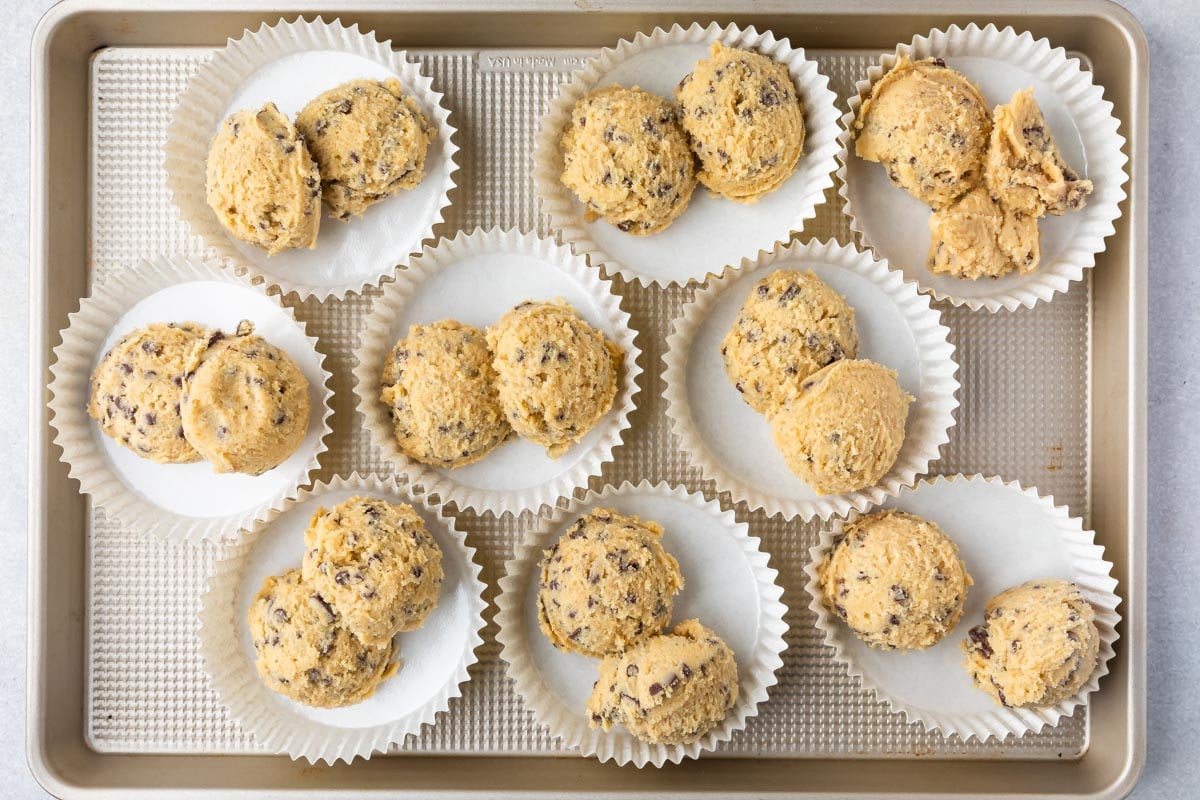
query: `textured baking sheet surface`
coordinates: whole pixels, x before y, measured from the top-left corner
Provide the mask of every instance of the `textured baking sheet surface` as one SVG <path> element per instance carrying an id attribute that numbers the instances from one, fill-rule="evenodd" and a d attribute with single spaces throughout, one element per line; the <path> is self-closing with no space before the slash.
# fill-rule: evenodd
<path id="1" fill-rule="evenodd" d="M 97 750 L 108 752 L 254 753 L 262 749 L 231 720 L 208 685 L 195 642 L 196 620 L 206 576 L 221 552 L 214 545 L 172 546 L 93 514 L 89 540 L 90 585 L 86 737 Z M 1035 486 L 1086 519 L 1090 314 L 1088 281 L 1050 303 L 1014 313 L 974 313 L 939 304 L 957 350 L 962 388 L 957 424 L 932 473 L 992 473 Z M 768 550 L 784 584 L 790 631 L 779 682 L 756 717 L 715 755 L 735 757 L 872 757 L 1073 758 L 1087 749 L 1085 710 L 1051 730 L 1001 744 L 967 744 L 908 724 L 864 693 L 831 658 L 812 622 L 801 569 L 818 528 L 737 511 Z M 177 218 L 164 188 L 160 153 L 175 98 L 207 50 L 107 49 L 95 55 L 92 73 L 92 279 L 101 281 L 106 271 L 157 254 L 204 254 Z M 515 227 L 550 234 L 538 217 L 530 173 L 532 143 L 539 118 L 567 72 L 558 71 L 576 53 L 521 51 L 522 58 L 498 60 L 473 52 L 412 52 L 446 97 L 459 136 L 461 171 L 442 235 L 479 226 Z M 593 486 L 639 479 L 662 480 L 715 494 L 679 454 L 662 411 L 661 358 L 668 329 L 688 291 L 651 290 L 617 281 L 624 307 L 631 313 L 644 359 L 642 389 L 625 443 Z M 473 678 L 439 723 L 399 749 L 434 753 L 559 754 L 562 748 L 533 723 L 505 677 L 490 613 Z M 319 477 L 359 472 L 391 473 L 369 441 L 354 407 L 350 354 L 372 300 L 354 297 L 345 301 L 299 303 L 297 314 L 319 340 L 335 376 L 333 434 Z M 485 560 L 484 573 L 493 598 L 499 568 L 529 520 L 501 522 L 461 512 L 457 519 Z M 813 51 L 840 98 L 844 98 L 875 53 Z M 850 239 L 833 189 L 802 237 Z"/>

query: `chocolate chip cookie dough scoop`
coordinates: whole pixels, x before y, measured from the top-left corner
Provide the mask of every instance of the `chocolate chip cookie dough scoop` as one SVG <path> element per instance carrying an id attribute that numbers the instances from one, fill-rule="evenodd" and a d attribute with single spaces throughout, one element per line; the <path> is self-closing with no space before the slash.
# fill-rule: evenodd
<path id="1" fill-rule="evenodd" d="M 791 238 L 814 216 L 836 168 L 837 100 L 814 60 L 770 32 L 715 24 L 640 33 L 600 52 L 561 87 L 538 131 L 534 156 L 534 181 L 541 207 L 554 229 L 593 265 L 644 285 L 681 285 L 702 280 Z M 698 178 L 709 190 L 692 191 Z"/>
<path id="2" fill-rule="evenodd" d="M 1128 176 L 1119 122 L 1090 70 L 1049 41 L 1014 29 L 972 25 L 933 30 L 881 56 L 856 84 L 842 119 L 838 175 L 843 210 L 865 246 L 936 298 L 976 310 L 1013 310 L 1049 300 L 1083 278 L 1114 229 Z"/>
<path id="3" fill-rule="evenodd" d="M 484 588 L 476 555 L 444 511 L 388 481 L 354 475 L 314 486 L 252 526 L 243 542 L 224 550 L 216 562 L 202 600 L 198 633 L 200 653 L 218 699 L 238 725 L 269 751 L 313 762 L 353 761 L 399 746 L 431 725 L 459 697 L 482 640 Z"/>
<path id="4" fill-rule="evenodd" d="M 528 533 L 504 568 L 497 619 L 501 655 L 518 692 L 540 726 L 585 757 L 641 767 L 699 757 L 744 727 L 776 681 L 786 630 L 781 588 L 758 539 L 728 511 L 683 488 L 643 482 L 591 492 L 561 508 Z"/>
<path id="5" fill-rule="evenodd" d="M 863 516 L 855 512 L 823 529 L 804 569 L 817 627 L 851 677 L 910 723 L 920 722 L 926 730 L 982 741 L 1035 733 L 1072 715 L 1100 686 L 1117 641 L 1119 588 L 1094 534 L 1050 497 L 1001 479 L 960 476 L 925 479 Z"/>
<path id="6" fill-rule="evenodd" d="M 163 153 L 170 199 L 195 236 L 239 269 L 301 299 L 339 297 L 377 285 L 422 248 L 442 219 L 454 181 L 456 147 L 444 99 L 418 65 L 372 33 L 331 21 L 297 19 L 246 31 L 219 50 L 191 76 L 174 109 Z"/>
<path id="7" fill-rule="evenodd" d="M 175 542 L 235 540 L 241 530 L 308 484 L 330 432 L 330 375 L 312 337 L 281 300 L 214 263 L 192 259 L 159 257 L 112 270 L 71 317 L 56 351 L 50 387 L 56 440 L 80 488 L 106 516 L 147 536 L 163 536 Z M 243 320 L 251 321 L 255 333 L 240 337 L 234 332 Z"/>

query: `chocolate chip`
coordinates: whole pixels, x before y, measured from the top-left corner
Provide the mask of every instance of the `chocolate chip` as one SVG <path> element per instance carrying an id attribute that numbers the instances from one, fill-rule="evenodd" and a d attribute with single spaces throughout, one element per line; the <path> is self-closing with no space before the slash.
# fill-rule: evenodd
<path id="1" fill-rule="evenodd" d="M 422 577 L 423 571 L 420 566 L 414 566 L 411 571 L 413 577 L 418 579 Z"/>
<path id="2" fill-rule="evenodd" d="M 151 426 L 156 425 L 157 421 L 156 413 L 151 412 L 147 412 L 144 416 L 145 423 Z"/>
<path id="3" fill-rule="evenodd" d="M 335 574 L 334 581 L 339 585 L 345 585 L 349 583 L 350 576 L 347 570 L 340 570 Z"/>
<path id="4" fill-rule="evenodd" d="M 132 373 L 133 369 L 132 365 L 128 363 L 121 363 L 119 366 L 120 372 L 125 375 L 128 375 Z"/>
<path id="5" fill-rule="evenodd" d="M 276 620 L 281 623 L 286 623 L 290 622 L 290 616 L 286 610 L 282 608 L 276 608 L 273 613 Z"/>
<path id="6" fill-rule="evenodd" d="M 631 220 L 626 220 L 617 224 L 617 228 L 623 232 L 627 232 L 631 230 L 635 223 Z"/>
<path id="7" fill-rule="evenodd" d="M 352 109 L 352 102 L 348 99 L 343 99 L 335 106 L 334 110 L 342 114 L 349 114 Z"/>
<path id="8" fill-rule="evenodd" d="M 901 605 L 906 605 L 909 603 L 910 597 L 909 593 L 907 589 L 897 584 L 893 584 L 890 588 L 892 600 Z"/>
<path id="9" fill-rule="evenodd" d="M 791 283 L 782 293 L 778 299 L 779 305 L 783 306 L 800 296 L 801 290 L 797 283 Z"/>
<path id="10" fill-rule="evenodd" d="M 985 659 L 991 659 L 993 652 L 989 643 L 989 635 L 986 626 L 981 625 L 973 627 L 969 630 L 968 635 L 970 640 L 975 643 L 976 648 Z"/>
<path id="11" fill-rule="evenodd" d="M 218 426 L 216 430 L 216 434 L 219 439 L 225 439 L 229 432 L 228 428 L 225 426 Z"/>
<path id="12" fill-rule="evenodd" d="M 779 101 L 778 95 L 764 87 L 765 88 L 760 89 L 759 98 L 760 104 L 768 107 L 778 105 Z"/>
<path id="13" fill-rule="evenodd" d="M 360 163 L 361 159 L 358 153 L 354 151 L 350 151 L 348 155 L 351 162 L 356 164 Z"/>
<path id="14" fill-rule="evenodd" d="M 663 687 L 660 683 L 656 682 L 650 685 L 648 689 L 649 694 L 653 696 L 657 695 L 663 692 Z"/>
<path id="15" fill-rule="evenodd" d="M 274 420 L 274 424 L 277 426 L 283 425 L 288 419 L 286 412 L 280 412 Z"/>
<path id="16" fill-rule="evenodd" d="M 691 677 L 693 673 L 689 665 L 688 666 L 686 663 L 681 666 L 681 672 L 685 680 Z"/>

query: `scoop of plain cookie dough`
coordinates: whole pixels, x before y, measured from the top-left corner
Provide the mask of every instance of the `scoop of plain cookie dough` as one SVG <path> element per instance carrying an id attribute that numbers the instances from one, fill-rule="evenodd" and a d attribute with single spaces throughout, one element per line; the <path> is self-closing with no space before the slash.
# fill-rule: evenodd
<path id="1" fill-rule="evenodd" d="M 885 510 L 862 516 L 844 525 L 842 535 L 818 566 L 823 604 L 845 622 L 860 640 L 880 649 L 926 649 L 943 639 L 954 627 L 962 616 L 968 588 L 973 582 L 960 557 L 956 546 L 936 524 L 911 514 L 893 510 Z"/>
<path id="2" fill-rule="evenodd" d="M 742 202 L 753 202 L 779 187 L 792 173 L 802 151 L 805 135 L 803 111 L 787 66 L 754 51 L 731 48 L 714 41 L 709 58 L 700 61 L 680 83 L 676 91 L 682 125 L 701 164 L 697 179 L 714 193 Z"/>
<path id="3" fill-rule="evenodd" d="M 596 657 L 622 651 L 646 637 L 660 633 L 670 618 L 674 597 L 684 586 L 677 562 L 661 545 L 662 528 L 658 524 L 599 507 L 580 518 L 543 554 L 538 601 L 539 626 L 558 649 Z"/>
<path id="4" fill-rule="evenodd" d="M 782 408 L 770 420 L 774 440 L 791 470 L 820 495 L 855 491 L 874 485 L 892 468 L 903 444 L 908 407 L 912 399 L 899 385 L 895 372 L 871 361 L 843 359 L 821 369 L 802 382 L 800 395 Z"/>
<path id="5" fill-rule="evenodd" d="M 653 744 L 686 744 L 697 740 L 722 722 L 737 700 L 739 690 L 737 666 L 732 651 L 715 633 L 695 620 L 688 620 L 678 624 L 670 634 L 662 634 L 645 639 L 624 652 L 605 657 L 599 667 L 599 675 L 587 706 L 591 726 L 608 730 L 613 724 L 623 724 L 634 736 Z"/>
<path id="6" fill-rule="evenodd" d="M 194 351 L 204 347 L 211 332 L 196 323 L 154 323 L 126 334 L 103 356 L 92 375 L 92 391 L 87 411 L 105 434 L 139 455 L 160 463 L 189 463 L 201 460 L 202 456 L 185 438 L 180 414 L 183 380 Z"/>
<path id="7" fill-rule="evenodd" d="M 999 704 L 1009 707 L 1053 705 L 1074 695 L 1087 683 L 1097 663 L 1100 642 L 1093 609 L 1072 582 L 1047 579 L 1031 581 L 1005 591 L 988 601 L 983 624 L 970 628 L 968 638 L 962 644 L 965 655 L 964 665 L 978 687 L 992 696 Z"/>
<path id="8" fill-rule="evenodd" d="M 501 408 L 496 386 L 497 380 L 484 331 L 453 320 L 444 320 L 428 325 L 411 325 L 406 337 L 397 342 L 386 359 L 381 380 L 381 401 L 387 406 L 400 450 L 420 463 L 446 467 L 459 467 L 481 459 L 510 436 L 512 431 Z"/>
<path id="9" fill-rule="evenodd" d="M 1015 93 L 1009 104 L 997 106 L 994 110 L 990 144 L 985 161 L 984 172 L 988 188 L 1003 205 L 1014 212 L 1040 218 L 1046 214 L 1057 215 L 1084 206 L 1086 196 L 1092 192 L 1093 186 L 1091 180 L 1081 179 L 1065 163 L 1035 99 L 1033 89 L 1028 88 Z"/>
<path id="10" fill-rule="evenodd" d="M 296 125 L 303 134 L 319 168 L 323 202 L 334 217 L 343 220 L 362 214 L 368 207 L 400 191 L 416 187 L 423 180 L 426 155 L 434 131 L 428 119 L 414 100 L 404 94 L 397 79 L 382 80 L 354 80 L 327 91 L 308 103 L 297 116 Z"/>
<path id="11" fill-rule="evenodd" d="M 379 684 L 393 673 L 395 668 L 390 662 L 394 645 L 389 641 L 378 647 L 366 645 L 340 624 L 337 613 L 313 588 L 302 580 L 300 570 L 292 569 L 283 575 L 268 577 L 249 608 L 248 623 L 256 653 L 256 669 L 269 688 L 298 702 L 315 707 L 341 707 L 357 703 L 371 696 Z"/>
<path id="12" fill-rule="evenodd" d="M 771 415 L 783 404 L 799 395 L 801 382 L 819 369 L 838 359 L 857 357 L 858 341 L 854 312 L 845 300 L 811 271 L 776 270 L 760 280 L 752 287 L 733 326 L 722 342 L 721 352 L 727 374 L 747 404 L 761 413 Z"/>
<path id="13" fill-rule="evenodd" d="M 943 207 L 979 184 L 991 126 L 991 115 L 985 99 L 976 86 L 960 73 L 946 66 L 944 60 L 932 58 L 914 62 L 903 55 L 891 70 L 875 82 L 860 108 L 854 124 L 856 153 L 860 158 L 881 163 L 893 183 L 934 208 Z"/>
<path id="14" fill-rule="evenodd" d="M 964 279 L 997 278 L 1014 271 L 1023 274 L 1034 272 L 1040 264 L 1040 235 L 1035 216 L 1012 210 L 993 198 L 986 187 L 980 186 L 945 208 L 934 211 L 929 220 L 931 236 L 927 265 L 930 272 Z"/>
<path id="15" fill-rule="evenodd" d="M 662 98 L 637 88 L 610 86 L 588 94 L 575 105 L 559 143 L 563 161 L 561 180 L 583 203 L 588 220 L 601 218 L 623 231 L 636 235 L 653 234 L 669 226 L 687 207 L 696 183 L 693 155 L 677 119 L 675 107 Z"/>
<path id="16" fill-rule="evenodd" d="M 324 596 L 340 615 L 343 625 L 368 645 L 384 645 L 397 633 L 420 628 L 436 605 L 444 578 L 441 550 L 418 513 L 408 504 L 392 504 L 379 499 L 357 496 L 331 507 L 317 509 L 305 534 L 304 579 Z"/>
<path id="17" fill-rule="evenodd" d="M 317 167 L 296 128 L 271 102 L 257 111 L 247 110 L 236 112 L 223 121 L 211 144 L 206 167 L 206 201 L 225 229 L 237 239 L 263 249 L 271 256 L 290 248 L 315 248 L 320 222 L 319 195 L 320 178 Z"/>
<path id="18" fill-rule="evenodd" d="M 187 439 L 197 451 L 212 463 L 217 473 L 234 472 L 259 475 L 281 464 L 299 448 L 307 432 L 311 407 L 307 379 L 286 352 L 253 333 L 254 325 L 244 320 L 232 337 L 218 331 L 210 337 L 207 349 L 196 353 L 189 367 L 182 400 L 182 426 Z"/>
<path id="19" fill-rule="evenodd" d="M 508 312 L 487 331 L 487 342 L 493 354 L 501 406 L 512 428 L 520 435 L 546 448 L 549 455 L 556 458 L 585 436 L 611 408 L 615 396 L 622 357 L 620 350 L 565 303 L 526 301 Z"/>

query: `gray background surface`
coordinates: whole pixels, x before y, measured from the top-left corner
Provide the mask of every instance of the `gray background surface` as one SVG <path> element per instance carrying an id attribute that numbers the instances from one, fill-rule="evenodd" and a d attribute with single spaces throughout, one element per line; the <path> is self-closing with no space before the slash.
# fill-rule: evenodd
<path id="1" fill-rule="evenodd" d="M 1197 739 L 1200 707 L 1193 688 L 1200 683 L 1200 595 L 1190 590 L 1200 576 L 1200 536 L 1183 525 L 1190 489 L 1200 481 L 1200 461 L 1192 455 L 1200 442 L 1200 404 L 1192 394 L 1200 385 L 1200 315 L 1193 309 L 1200 298 L 1196 235 L 1200 217 L 1187 187 L 1200 184 L 1200 143 L 1187 129 L 1200 114 L 1200 99 L 1191 88 L 1200 71 L 1200 52 L 1193 33 L 1200 25 L 1200 4 L 1190 0 L 1129 0 L 1125 3 L 1142 22 L 1150 42 L 1152 68 L 1151 99 L 1150 432 L 1149 732 L 1147 767 L 1133 798 L 1182 798 L 1196 795 L 1200 778 Z M 0 564 L 0 606 L 8 610 L 7 644 L 0 653 L 0 797 L 44 797 L 24 762 L 27 496 L 27 429 L 28 229 L 28 71 L 30 34 L 52 0 L 7 0 L 2 4 L 8 24 L 0 32 L 0 136 L 9 171 L 9 202 L 0 208 L 0 315 L 6 346 L 0 350 L 0 373 L 9 376 L 9 412 L 0 416 L 0 441 L 15 443 L 0 467 L 0 478 L 9 489 L 0 495 L 0 514 L 10 546 Z"/>

